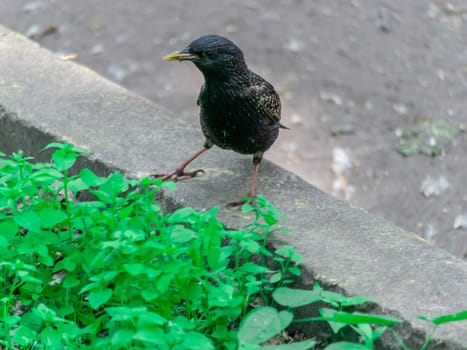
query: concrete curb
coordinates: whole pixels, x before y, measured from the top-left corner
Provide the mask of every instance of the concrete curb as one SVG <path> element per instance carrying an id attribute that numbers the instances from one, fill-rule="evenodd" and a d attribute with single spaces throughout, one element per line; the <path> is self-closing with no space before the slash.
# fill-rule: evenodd
<path id="1" fill-rule="evenodd" d="M 131 176 L 141 173 L 169 170 L 204 143 L 200 130 L 194 130 L 178 120 L 174 115 L 152 103 L 106 80 L 87 68 L 60 59 L 21 36 L 0 26 L 0 150 L 6 153 L 22 149 L 29 154 L 37 155 L 37 151 L 53 140 L 68 140 L 90 150 L 94 155 L 87 165 L 102 174 L 116 168 Z M 377 312 L 388 312 L 408 321 L 401 331 L 408 345 L 415 349 L 420 347 L 425 333 L 431 329 L 428 324 L 418 319 L 417 314 L 432 317 L 467 309 L 467 264 L 444 251 L 433 247 L 422 239 L 360 209 L 334 199 L 308 184 L 298 177 L 264 160 L 260 173 L 258 189 L 288 217 L 283 223 L 295 235 L 285 238 L 283 242 L 294 247 L 305 257 L 304 265 L 308 273 L 301 280 L 302 286 L 311 286 L 315 277 L 324 285 L 352 295 L 366 296 L 379 301 Z M 205 208 L 224 204 L 241 197 L 247 191 L 252 170 L 251 158 L 214 148 L 193 165 L 207 170 L 205 175 L 195 179 L 180 182 L 177 191 L 165 193 L 162 199 L 167 208 L 186 206 Z M 430 349 L 467 349 L 467 325 L 463 322 L 440 327 Z M 246 217 L 238 210 L 222 209 L 219 217 L 232 227 L 242 227 Z M 393 340 L 385 340 L 384 349 L 399 349 Z"/>

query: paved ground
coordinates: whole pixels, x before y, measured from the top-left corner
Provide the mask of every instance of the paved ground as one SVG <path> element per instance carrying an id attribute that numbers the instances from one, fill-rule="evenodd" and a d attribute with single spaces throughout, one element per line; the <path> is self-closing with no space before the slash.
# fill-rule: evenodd
<path id="1" fill-rule="evenodd" d="M 283 101 L 283 120 L 292 130 L 282 132 L 279 142 L 267 153 L 267 158 L 299 174 L 314 185 L 340 198 L 346 199 L 430 240 L 461 257 L 467 257 L 467 194 L 465 190 L 467 141 L 464 131 L 467 103 L 467 1 L 436 1 L 318 0 L 312 1 L 300 0 L 264 1 L 258 0 L 218 1 L 108 0 L 1 0 L 0 5 L 0 23 L 25 34 L 66 58 L 76 56 L 75 60 L 169 109 L 197 127 L 197 110 L 195 103 L 202 77 L 192 65 L 161 61 L 161 57 L 205 33 L 216 33 L 228 36 L 241 47 L 251 68 L 265 77 L 278 89 Z M 415 151 L 417 146 L 427 151 L 441 151 L 441 155 L 434 157 L 418 154 L 403 158 L 397 151 L 406 138 L 405 149 Z"/>

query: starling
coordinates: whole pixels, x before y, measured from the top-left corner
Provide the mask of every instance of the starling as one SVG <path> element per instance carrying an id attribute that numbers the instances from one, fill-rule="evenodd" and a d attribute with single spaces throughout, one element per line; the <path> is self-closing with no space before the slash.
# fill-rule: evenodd
<path id="1" fill-rule="evenodd" d="M 271 84 L 250 70 L 245 63 L 242 51 L 231 40 L 218 35 L 206 35 L 195 40 L 182 50 L 167 55 L 163 59 L 169 61 L 175 60 L 193 62 L 202 73 L 205 80 L 196 103 L 200 106 L 200 124 L 206 140 L 202 149 L 197 152 L 177 167 L 175 171 L 162 177 L 166 180 L 170 179 L 175 180 L 184 176 L 194 177 L 203 170 L 185 171 L 185 167 L 191 162 L 214 145 L 243 154 L 253 154 L 254 171 L 248 197 L 255 197 L 256 180 L 263 153 L 270 148 L 277 138 L 280 128 L 288 129 L 280 121 L 281 103 L 278 95 Z"/>

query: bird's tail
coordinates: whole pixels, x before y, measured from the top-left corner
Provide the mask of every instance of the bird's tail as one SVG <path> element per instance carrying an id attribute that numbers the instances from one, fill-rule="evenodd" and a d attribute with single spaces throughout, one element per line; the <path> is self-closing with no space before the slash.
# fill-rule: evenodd
<path id="1" fill-rule="evenodd" d="M 290 128 L 286 126 L 279 122 L 279 126 L 280 128 L 290 130 Z"/>

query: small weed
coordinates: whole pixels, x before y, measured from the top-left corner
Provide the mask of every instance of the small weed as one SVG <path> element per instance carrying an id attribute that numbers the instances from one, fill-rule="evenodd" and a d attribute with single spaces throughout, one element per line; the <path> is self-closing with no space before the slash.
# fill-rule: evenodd
<path id="1" fill-rule="evenodd" d="M 453 139 L 463 130 L 462 128 L 444 120 L 430 120 L 426 121 L 420 122 L 405 130 L 399 131 L 400 141 L 398 152 L 405 157 L 416 154 L 421 154 L 434 157 L 443 153 Z"/>

